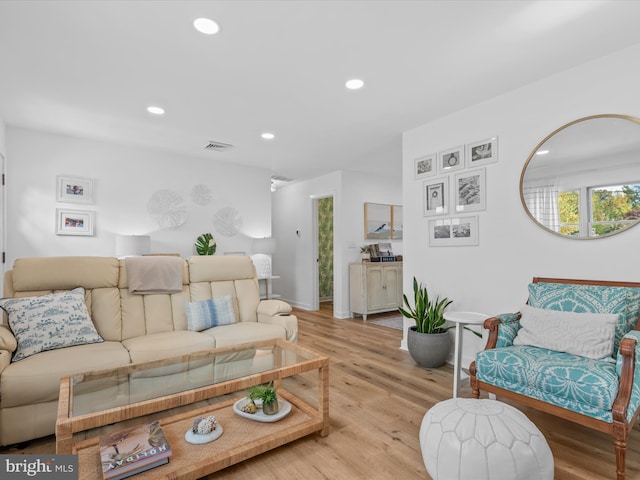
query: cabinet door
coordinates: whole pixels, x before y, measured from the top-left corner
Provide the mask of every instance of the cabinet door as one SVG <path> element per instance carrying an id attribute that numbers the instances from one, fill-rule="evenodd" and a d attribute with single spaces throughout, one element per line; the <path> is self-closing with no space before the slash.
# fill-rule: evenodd
<path id="1" fill-rule="evenodd" d="M 402 277 L 400 268 L 396 266 L 388 266 L 384 268 L 384 286 L 383 290 L 384 298 L 383 297 L 384 304 L 384 308 L 394 308 L 400 306 L 401 293 Z"/>
<path id="2" fill-rule="evenodd" d="M 367 306 L 369 311 L 377 310 L 384 308 L 385 297 L 383 269 L 381 266 L 367 266 L 366 271 Z"/>

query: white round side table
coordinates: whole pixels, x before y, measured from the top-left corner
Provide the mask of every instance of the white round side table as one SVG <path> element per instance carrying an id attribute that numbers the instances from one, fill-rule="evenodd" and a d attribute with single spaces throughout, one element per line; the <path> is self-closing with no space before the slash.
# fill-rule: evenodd
<path id="1" fill-rule="evenodd" d="M 444 313 L 444 319 L 456 323 L 455 332 L 455 337 L 454 370 L 453 393 L 453 398 L 457 398 L 459 393 L 459 386 L 461 375 L 462 338 L 463 329 L 464 325 L 482 325 L 483 323 L 489 316 L 481 313 L 457 311 Z"/>

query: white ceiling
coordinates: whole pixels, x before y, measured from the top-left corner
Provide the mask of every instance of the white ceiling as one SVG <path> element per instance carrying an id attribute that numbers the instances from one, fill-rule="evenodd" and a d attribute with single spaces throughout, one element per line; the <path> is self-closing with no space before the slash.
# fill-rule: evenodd
<path id="1" fill-rule="evenodd" d="M 640 43 L 640 1 L 326 1 L 56 1 L 0 0 L 0 116 L 6 124 L 153 148 L 193 156 L 267 168 L 274 174 L 297 179 L 309 178 L 339 169 L 401 174 L 401 133 L 444 115 L 633 44 Z M 223 30 L 218 35 L 206 36 L 194 31 L 191 21 L 202 16 L 216 20 Z M 227 152 L 210 152 L 203 149 L 210 140 L 235 145 Z M 361 91 L 348 91 L 343 83 L 354 76 L 367 82 Z M 162 105 L 167 113 L 162 118 L 148 114 L 145 109 L 150 104 Z M 276 134 L 275 140 L 265 141 L 259 135 L 266 130 Z"/>

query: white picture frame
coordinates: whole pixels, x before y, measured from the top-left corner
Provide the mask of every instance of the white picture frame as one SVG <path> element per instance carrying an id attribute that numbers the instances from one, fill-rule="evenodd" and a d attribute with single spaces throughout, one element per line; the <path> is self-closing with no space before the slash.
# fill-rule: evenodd
<path id="1" fill-rule="evenodd" d="M 446 215 L 449 213 L 450 198 L 449 185 L 449 176 L 437 177 L 423 182 L 423 212 L 424 216 Z"/>
<path id="2" fill-rule="evenodd" d="M 438 155 L 438 175 L 448 174 L 457 170 L 465 168 L 465 147 L 462 146 L 457 147 L 442 151 Z"/>
<path id="3" fill-rule="evenodd" d="M 483 165 L 493 163 L 498 161 L 498 136 L 485 140 L 472 143 L 467 145 L 467 150 L 466 159 L 468 168 L 474 168 Z"/>
<path id="4" fill-rule="evenodd" d="M 484 168 L 479 169 L 462 171 L 454 175 L 453 193 L 454 195 L 454 211 L 457 214 L 486 210 L 486 172 Z"/>
<path id="5" fill-rule="evenodd" d="M 427 155 L 419 157 L 414 160 L 414 171 L 415 179 L 421 179 L 431 177 L 436 175 L 437 169 L 437 156 L 434 152 L 434 154 Z"/>
<path id="6" fill-rule="evenodd" d="M 440 246 L 475 246 L 479 244 L 478 215 L 471 215 L 469 216 L 458 216 L 454 217 L 433 219 L 429 220 L 429 246 L 435 247 Z"/>
<path id="7" fill-rule="evenodd" d="M 93 191 L 94 183 L 93 179 L 62 175 L 58 175 L 56 178 L 56 189 L 57 195 L 56 197 L 58 202 L 91 204 L 94 203 L 93 196 Z"/>
<path id="8" fill-rule="evenodd" d="M 94 211 L 84 210 L 74 210 L 62 208 L 58 208 L 56 211 L 56 235 L 69 235 L 92 236 L 94 235 Z"/>

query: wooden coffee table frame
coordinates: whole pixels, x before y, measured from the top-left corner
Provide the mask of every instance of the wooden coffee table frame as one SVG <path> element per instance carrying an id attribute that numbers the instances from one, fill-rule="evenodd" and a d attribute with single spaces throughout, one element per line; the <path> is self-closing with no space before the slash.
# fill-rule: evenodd
<path id="1" fill-rule="evenodd" d="M 211 385 L 106 410 L 72 417 L 72 398 L 71 391 L 74 375 L 63 377 L 61 381 L 56 430 L 56 453 L 61 454 L 77 454 L 79 458 L 79 478 L 102 480 L 101 462 L 97 437 L 74 442 L 74 434 L 128 420 L 193 404 L 240 391 L 254 385 L 273 381 L 278 385 L 285 378 L 316 370 L 318 375 L 317 396 L 317 408 L 281 387 L 278 391 L 278 396 L 292 404 L 292 411 L 281 420 L 271 423 L 262 423 L 242 418 L 233 412 L 232 406 L 237 397 L 204 406 L 159 419 L 173 451 L 169 464 L 154 468 L 136 475 L 136 480 L 151 478 L 197 479 L 315 432 L 324 437 L 329 434 L 329 358 L 281 339 L 274 339 L 215 349 L 216 354 L 234 353 L 250 348 L 279 347 L 314 358 L 285 366 L 276 365 L 270 370 Z M 193 419 L 200 415 L 215 415 L 225 432 L 217 441 L 202 445 L 191 445 L 184 440 L 184 434 L 191 427 Z M 132 365 L 106 371 L 104 375 L 125 374 L 170 364 L 178 359 L 191 357 L 187 356 Z"/>

